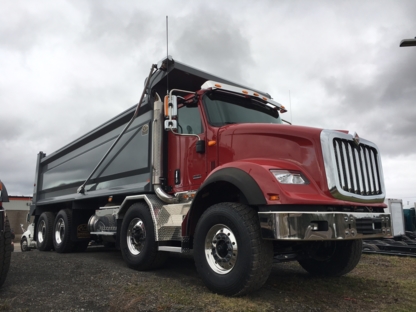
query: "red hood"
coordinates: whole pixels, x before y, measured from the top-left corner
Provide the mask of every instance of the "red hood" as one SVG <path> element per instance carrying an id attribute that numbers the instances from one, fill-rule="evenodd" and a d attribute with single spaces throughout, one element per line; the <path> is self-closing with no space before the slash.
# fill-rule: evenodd
<path id="1" fill-rule="evenodd" d="M 324 168 L 320 138 L 321 129 L 308 127 L 287 125 L 283 124 L 235 124 L 222 127 L 218 130 L 219 152 L 219 165 L 239 160 L 256 159 L 266 159 L 270 166 L 281 167 L 285 166 L 284 163 L 290 163 L 300 169 L 312 181 L 316 182 L 318 187 L 323 190 L 327 190 L 326 176 Z"/>

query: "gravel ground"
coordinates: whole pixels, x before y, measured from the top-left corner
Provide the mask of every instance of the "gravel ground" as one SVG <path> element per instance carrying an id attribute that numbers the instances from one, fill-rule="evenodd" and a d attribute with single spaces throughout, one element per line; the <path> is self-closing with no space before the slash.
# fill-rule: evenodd
<path id="1" fill-rule="evenodd" d="M 275 264 L 268 280 L 261 290 L 240 298 L 223 297 L 210 292 L 204 285 L 197 273 L 193 259 L 190 255 L 172 254 L 164 267 L 154 271 L 141 272 L 130 269 L 125 264 L 120 251 L 98 247 L 89 247 L 85 253 L 60 254 L 55 252 L 40 252 L 36 250 L 12 253 L 11 266 L 6 280 L 0 291 L 0 311 L 106 311 L 110 312 L 127 311 L 207 311 L 211 312 L 224 311 L 280 311 L 284 312 L 315 311 L 389 311 L 394 303 L 386 286 L 391 284 L 390 276 L 401 274 L 394 258 L 364 256 L 360 265 L 348 275 L 340 278 L 322 279 L 311 277 L 295 262 Z M 379 293 L 390 298 L 382 309 L 371 302 L 380 302 Z M 383 274 L 374 274 L 381 268 L 373 265 L 383 263 Z M 416 311 L 404 305 L 402 311 Z"/>
<path id="2" fill-rule="evenodd" d="M 163 280 L 166 272 L 171 272 L 173 277 L 177 274 L 181 277 L 197 283 L 203 289 L 202 283 L 197 275 L 192 258 L 176 256 L 171 257 L 165 268 L 161 270 L 149 272 L 139 272 L 129 269 L 125 264 L 119 251 L 97 247 L 93 248 L 89 247 L 85 253 L 59 254 L 55 252 L 41 252 L 34 250 L 27 252 L 18 252 L 12 253 L 11 265 L 6 281 L 0 291 L 0 311 L 100 311 L 117 310 L 114 304 L 122 293 L 125 286 L 141 283 L 147 283 L 152 285 Z M 149 306 L 141 307 L 141 310 L 153 310 L 150 302 Z"/>

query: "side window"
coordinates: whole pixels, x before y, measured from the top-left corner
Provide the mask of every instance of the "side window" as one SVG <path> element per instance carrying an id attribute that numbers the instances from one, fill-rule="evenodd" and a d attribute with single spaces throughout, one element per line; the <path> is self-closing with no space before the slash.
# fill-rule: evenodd
<path id="1" fill-rule="evenodd" d="M 203 132 L 203 128 L 201 119 L 198 107 L 189 107 L 183 106 L 178 109 L 178 133 L 183 134 L 200 134 Z"/>

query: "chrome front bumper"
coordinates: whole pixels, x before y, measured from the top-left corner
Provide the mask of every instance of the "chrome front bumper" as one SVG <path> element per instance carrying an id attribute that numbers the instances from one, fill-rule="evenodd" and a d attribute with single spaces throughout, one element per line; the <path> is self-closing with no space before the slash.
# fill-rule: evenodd
<path id="1" fill-rule="evenodd" d="M 372 213 L 353 213 L 329 212 L 259 212 L 259 216 L 262 236 L 263 239 L 286 240 L 304 240 L 308 241 L 321 240 L 356 239 L 383 238 L 392 237 L 391 220 L 390 214 Z"/>

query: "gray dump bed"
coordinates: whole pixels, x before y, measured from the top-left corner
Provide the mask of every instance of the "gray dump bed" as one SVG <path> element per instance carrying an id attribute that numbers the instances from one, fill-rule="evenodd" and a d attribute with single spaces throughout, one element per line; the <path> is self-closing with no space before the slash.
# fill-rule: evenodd
<path id="1" fill-rule="evenodd" d="M 206 80 L 213 80 L 247 88 L 240 85 L 198 70 L 180 63 L 170 60 L 168 70 L 157 70 L 150 80 L 147 95 L 142 103 L 139 114 L 126 132 L 86 185 L 84 194 L 77 193 L 77 189 L 82 185 L 118 136 L 133 116 L 136 106 L 132 107 L 99 127 L 59 150 L 47 156 L 43 152 L 39 153 L 35 181 L 35 185 L 33 201 L 34 205 L 40 205 L 113 195 L 124 195 L 152 192 L 151 161 L 151 147 L 153 111 L 153 95 L 155 91 L 162 97 L 166 95 L 167 85 L 171 88 L 193 91 L 197 91 Z M 165 58 L 162 63 L 165 68 L 167 63 Z M 264 92 L 256 91 L 262 94 L 268 95 Z"/>
<path id="2" fill-rule="evenodd" d="M 36 199 L 38 203 L 54 200 L 65 200 L 76 197 L 82 197 L 82 194 L 77 194 L 77 189 L 86 179 L 128 122 L 133 114 L 135 107 L 132 108 L 58 151 L 40 160 L 38 172 L 38 187 Z M 85 189 L 90 196 L 100 196 L 104 192 L 110 192 L 115 193 L 136 191 L 143 192 L 150 178 L 149 157 L 150 132 L 149 127 L 152 114 L 149 103 L 145 103 L 142 107 L 140 116 L 135 120 L 103 163 L 92 177 Z"/>

